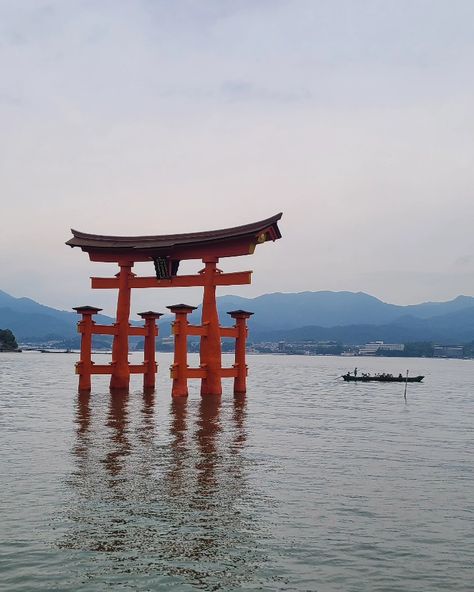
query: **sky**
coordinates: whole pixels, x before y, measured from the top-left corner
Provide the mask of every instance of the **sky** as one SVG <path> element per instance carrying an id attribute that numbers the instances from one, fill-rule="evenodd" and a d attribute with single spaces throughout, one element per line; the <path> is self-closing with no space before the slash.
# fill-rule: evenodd
<path id="1" fill-rule="evenodd" d="M 112 314 L 116 293 L 90 289 L 89 276 L 111 276 L 117 272 L 112 264 L 91 263 L 84 252 L 64 246 L 72 228 L 93 233 L 119 235 L 163 234 L 224 228 L 249 223 L 283 211 L 281 240 L 258 246 L 253 256 L 221 260 L 223 271 L 254 270 L 252 286 L 223 288 L 219 291 L 250 297 L 275 291 L 336 290 L 363 291 L 395 304 L 448 300 L 460 294 L 474 295 L 474 3 L 470 0 L 173 0 L 0 0 L 0 290 L 63 309 L 90 303 Z M 160 310 L 179 301 L 198 305 L 201 291 L 194 289 L 134 291 L 133 310 Z M 184 265 L 185 273 L 200 269 L 199 261 Z M 152 276 L 152 264 L 139 267 L 137 272 Z"/>

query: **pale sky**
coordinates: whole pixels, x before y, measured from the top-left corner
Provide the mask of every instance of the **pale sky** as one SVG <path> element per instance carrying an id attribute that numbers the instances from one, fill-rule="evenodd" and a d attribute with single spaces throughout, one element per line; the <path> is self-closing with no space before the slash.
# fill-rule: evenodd
<path id="1" fill-rule="evenodd" d="M 112 314 L 115 292 L 90 290 L 89 275 L 110 276 L 117 271 L 112 265 L 91 263 L 82 251 L 64 246 L 72 228 L 99 234 L 164 234 L 227 227 L 255 221 L 283 211 L 281 240 L 258 247 L 254 256 L 221 260 L 222 270 L 254 269 L 253 285 L 219 291 L 251 297 L 273 291 L 336 290 L 364 291 L 389 302 L 402 304 L 449 299 L 459 294 L 474 295 L 474 2 L 470 0 L 351 0 L 0 0 L 0 166 L 1 178 L 0 289 L 63 309 L 85 304 L 99 305 Z M 160 309 L 177 302 L 199 303 L 200 290 L 143 290 L 134 297 L 133 310 Z M 138 270 L 152 276 L 152 266 Z"/>

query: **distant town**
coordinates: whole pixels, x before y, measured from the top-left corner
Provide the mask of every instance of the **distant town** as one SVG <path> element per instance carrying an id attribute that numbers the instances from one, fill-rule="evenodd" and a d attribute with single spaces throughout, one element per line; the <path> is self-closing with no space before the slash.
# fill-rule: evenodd
<path id="1" fill-rule="evenodd" d="M 404 343 L 386 343 L 382 341 L 375 341 L 360 345 L 346 345 L 331 341 L 308 341 L 298 342 L 263 342 L 249 343 L 247 347 L 248 353 L 254 354 L 323 356 L 327 355 L 349 357 L 353 356 L 384 357 L 416 357 L 462 359 L 474 359 L 474 343 L 455 345 L 434 344 L 429 342 Z M 26 351 L 30 350 L 43 351 L 57 351 L 61 350 L 71 352 L 78 349 L 76 343 L 67 343 L 62 340 L 48 340 L 41 343 L 20 343 L 18 349 Z M 166 337 L 158 340 L 157 351 L 172 352 L 174 347 L 173 337 Z M 110 349 L 111 343 L 101 343 L 96 344 L 95 350 L 104 353 Z M 199 352 L 199 343 L 191 340 L 188 346 L 189 352 L 194 353 Z M 222 349 L 224 353 L 231 351 L 231 344 L 226 341 L 222 341 Z M 142 342 L 135 343 L 134 351 L 142 351 L 143 347 Z M 0 342 L 0 351 L 13 351 L 12 344 L 2 348 Z"/>
<path id="2" fill-rule="evenodd" d="M 474 344 L 458 345 L 445 345 L 426 342 L 408 343 L 385 343 L 381 341 L 376 341 L 360 345 L 345 345 L 332 341 L 307 341 L 296 343 L 281 341 L 277 343 L 271 342 L 253 343 L 248 350 L 255 353 L 267 353 L 293 355 L 324 355 L 357 356 L 410 357 L 459 358 L 474 358 Z"/>

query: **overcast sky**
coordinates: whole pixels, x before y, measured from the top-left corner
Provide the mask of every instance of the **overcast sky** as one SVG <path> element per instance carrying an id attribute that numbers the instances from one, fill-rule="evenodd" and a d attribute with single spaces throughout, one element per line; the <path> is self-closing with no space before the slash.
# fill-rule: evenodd
<path id="1" fill-rule="evenodd" d="M 90 291 L 89 275 L 114 275 L 114 265 L 91 263 L 85 253 L 65 246 L 71 227 L 98 234 L 162 234 L 228 227 L 258 220 L 283 210 L 282 240 L 257 247 L 255 256 L 221 260 L 223 270 L 254 269 L 253 286 L 221 290 L 250 297 L 272 291 L 337 290 L 364 291 L 390 302 L 402 304 L 449 299 L 459 294 L 474 295 L 474 1 L 309 0 L 0 0 L 0 165 L 1 177 L 0 289 L 64 309 L 88 303 L 113 311 L 114 292 Z M 199 303 L 198 290 L 145 290 L 135 296 L 133 311 L 181 302 Z M 151 276 L 153 267 L 138 270 Z"/>

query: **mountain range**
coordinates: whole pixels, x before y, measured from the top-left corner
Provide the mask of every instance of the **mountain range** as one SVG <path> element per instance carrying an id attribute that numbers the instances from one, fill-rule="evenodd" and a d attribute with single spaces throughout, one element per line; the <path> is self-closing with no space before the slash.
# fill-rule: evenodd
<path id="1" fill-rule="evenodd" d="M 347 344 L 363 343 L 374 340 L 383 340 L 387 342 L 434 341 L 449 343 L 466 343 L 474 340 L 474 297 L 461 296 L 446 302 L 429 302 L 405 306 L 389 304 L 365 293 L 319 291 L 315 292 L 265 294 L 255 298 L 245 298 L 238 296 L 223 296 L 218 298 L 218 307 L 222 325 L 231 325 L 232 321 L 225 312 L 236 309 L 242 309 L 255 312 L 249 321 L 250 341 L 298 341 L 307 339 L 340 341 Z M 10 328 L 20 341 L 40 342 L 50 339 L 71 339 L 77 337 L 76 325 L 78 318 L 77 313 L 58 310 L 38 303 L 28 298 L 16 298 L 0 290 L 0 328 Z M 168 314 L 160 322 L 160 335 L 168 335 L 171 318 Z M 113 319 L 104 315 L 96 315 L 96 322 L 111 324 Z M 191 322 L 200 323 L 200 306 L 190 317 Z"/>
<path id="2" fill-rule="evenodd" d="M 45 341 L 49 339 L 69 339 L 77 336 L 77 324 L 79 317 L 75 312 L 58 310 L 41 304 L 29 298 L 16 298 L 1 290 L 0 291 L 0 328 L 10 328 L 19 341 Z M 112 318 L 99 314 L 94 317 L 97 322 L 108 324 L 114 322 Z"/>

